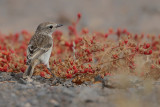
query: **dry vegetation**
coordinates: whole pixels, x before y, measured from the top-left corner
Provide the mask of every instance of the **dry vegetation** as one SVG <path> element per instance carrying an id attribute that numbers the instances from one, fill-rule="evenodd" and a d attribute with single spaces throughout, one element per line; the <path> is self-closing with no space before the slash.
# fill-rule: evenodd
<path id="1" fill-rule="evenodd" d="M 82 29 L 81 32 L 77 31 L 76 27 L 79 22 L 81 18 L 81 14 L 77 14 L 77 19 L 72 25 L 68 27 L 69 33 L 64 35 L 62 31 L 56 31 L 53 33 L 54 41 L 54 48 L 50 60 L 50 66 L 54 74 L 58 77 L 66 79 L 74 79 L 71 81 L 77 84 L 81 84 L 88 81 L 95 83 L 95 77 L 99 76 L 103 78 L 106 76 L 113 76 L 118 74 L 124 74 L 136 76 L 142 79 L 150 78 L 151 79 L 159 79 L 160 75 L 160 61 L 159 57 L 160 53 L 160 36 L 151 35 L 147 34 L 133 34 L 129 32 L 125 29 L 118 29 L 115 31 L 111 29 L 104 33 L 100 32 L 91 32 L 86 28 Z M 27 45 L 32 35 L 32 34 L 24 30 L 21 33 L 11 34 L 8 35 L 0 34 L 0 72 L 12 72 L 16 73 L 20 72 L 24 72 L 26 68 L 26 51 Z M 45 66 L 38 65 L 35 70 L 34 75 L 40 75 L 45 78 L 53 78 L 50 73 Z"/>

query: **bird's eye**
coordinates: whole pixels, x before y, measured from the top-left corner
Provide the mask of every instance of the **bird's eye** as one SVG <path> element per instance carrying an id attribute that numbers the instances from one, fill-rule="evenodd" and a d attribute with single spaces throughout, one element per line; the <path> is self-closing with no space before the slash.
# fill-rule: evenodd
<path id="1" fill-rule="evenodd" d="M 48 27 L 51 29 L 54 27 L 52 25 Z"/>

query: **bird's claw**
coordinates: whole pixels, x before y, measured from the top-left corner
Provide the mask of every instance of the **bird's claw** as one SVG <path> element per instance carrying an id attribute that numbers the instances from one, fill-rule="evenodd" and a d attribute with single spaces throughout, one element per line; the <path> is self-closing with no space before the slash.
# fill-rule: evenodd
<path id="1" fill-rule="evenodd" d="M 68 79 L 70 80 L 66 80 L 65 83 L 64 81 L 62 85 L 68 87 L 66 88 L 70 87 L 74 87 L 74 85 L 72 81 L 74 79 Z"/>
<path id="2" fill-rule="evenodd" d="M 62 84 L 63 80 L 61 78 L 57 77 L 55 77 L 55 81 L 54 79 L 53 85 L 57 85 Z"/>
<path id="3" fill-rule="evenodd" d="M 32 80 L 31 78 L 27 76 L 26 78 L 20 78 L 21 83 L 25 84 L 33 82 L 33 78 Z"/>

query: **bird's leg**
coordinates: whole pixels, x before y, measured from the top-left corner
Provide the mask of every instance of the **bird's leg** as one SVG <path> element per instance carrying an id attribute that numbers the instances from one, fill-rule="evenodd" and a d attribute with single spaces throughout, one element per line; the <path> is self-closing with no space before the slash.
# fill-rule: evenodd
<path id="1" fill-rule="evenodd" d="M 28 67 L 23 75 L 23 78 L 29 78 L 27 77 L 31 78 L 33 74 L 35 66 L 38 64 L 39 64 L 39 60 L 36 60 L 32 61 L 30 65 Z"/>
<path id="2" fill-rule="evenodd" d="M 55 76 L 55 75 L 51 70 L 48 62 L 46 66 L 47 66 L 47 68 L 52 75 L 54 79 L 54 83 L 53 84 L 55 85 L 59 83 L 61 83 L 61 79 Z"/>
<path id="3" fill-rule="evenodd" d="M 50 68 L 47 68 L 50 72 L 52 75 L 54 79 L 54 84 L 53 82 L 54 85 L 59 84 L 63 83 L 62 82 L 62 78 L 61 80 L 60 78 L 55 76 L 54 73 L 53 74 Z"/>
<path id="4" fill-rule="evenodd" d="M 49 63 L 46 64 L 48 65 L 46 65 L 49 72 L 51 73 L 53 77 L 55 77 L 54 72 L 53 74 L 50 68 Z"/>
<path id="5" fill-rule="evenodd" d="M 47 68 L 50 73 L 51 73 L 53 77 L 55 77 L 54 72 L 53 74 L 50 68 Z"/>
<path id="6" fill-rule="evenodd" d="M 31 63 L 31 59 L 27 59 L 26 65 L 29 65 Z"/>

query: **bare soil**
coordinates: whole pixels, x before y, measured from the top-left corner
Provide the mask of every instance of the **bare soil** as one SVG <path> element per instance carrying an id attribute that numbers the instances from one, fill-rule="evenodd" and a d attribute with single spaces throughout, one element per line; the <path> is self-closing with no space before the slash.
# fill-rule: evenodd
<path id="1" fill-rule="evenodd" d="M 148 83 L 142 83 L 141 80 L 136 77 L 129 77 L 131 81 L 132 82 L 128 85 L 122 85 L 125 84 L 120 82 L 122 81 L 114 81 L 117 83 L 113 83 L 118 87 L 114 88 L 110 88 L 104 87 L 103 88 L 101 83 L 92 84 L 88 85 L 76 85 L 73 87 L 68 87 L 60 85 L 56 86 L 52 86 L 51 80 L 43 78 L 39 76 L 34 76 L 32 82 L 26 84 L 22 82 L 20 78 L 22 74 L 12 74 L 3 72 L 1 73 L 0 74 L 0 107 L 98 107 L 96 106 L 103 107 L 144 107 L 142 106 L 149 107 L 158 107 L 160 103 L 160 84 L 157 80 L 156 82 L 146 81 Z M 106 77 L 109 78 L 111 77 Z"/>

